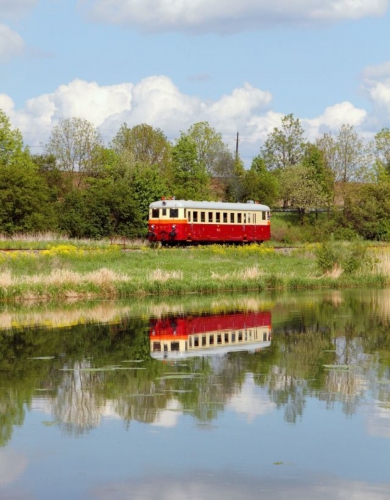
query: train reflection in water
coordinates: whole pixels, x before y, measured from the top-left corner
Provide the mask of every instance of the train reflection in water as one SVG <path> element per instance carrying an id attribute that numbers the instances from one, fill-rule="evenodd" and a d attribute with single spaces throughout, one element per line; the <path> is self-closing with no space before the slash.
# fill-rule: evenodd
<path id="1" fill-rule="evenodd" d="M 237 312 L 222 314 L 210 315 L 166 317 L 150 320 L 150 351 L 153 358 L 161 360 L 166 359 L 173 360 L 185 357 L 220 355 L 236 351 L 257 351 L 269 346 L 271 342 L 271 311 L 263 311 L 259 312 Z"/>

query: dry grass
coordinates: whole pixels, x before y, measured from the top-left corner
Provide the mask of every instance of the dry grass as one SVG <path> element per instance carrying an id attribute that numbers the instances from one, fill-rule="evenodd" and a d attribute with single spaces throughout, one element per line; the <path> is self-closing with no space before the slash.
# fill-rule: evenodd
<path id="1" fill-rule="evenodd" d="M 223 281 L 232 280 L 230 279 L 235 278 L 245 280 L 254 280 L 264 276 L 264 272 L 257 266 L 252 266 L 239 271 L 233 273 L 219 274 L 215 272 L 211 271 L 211 277 L 216 280 Z"/>
<path id="2" fill-rule="evenodd" d="M 374 250 L 371 252 L 374 260 L 374 262 L 372 270 L 373 274 L 382 274 L 386 276 L 390 275 L 390 250 L 386 248 L 380 248 Z"/>
<path id="3" fill-rule="evenodd" d="M 183 271 L 167 271 L 160 269 L 156 269 L 154 270 L 148 274 L 148 279 L 151 281 L 166 282 L 170 280 L 182 280 L 183 278 Z"/>

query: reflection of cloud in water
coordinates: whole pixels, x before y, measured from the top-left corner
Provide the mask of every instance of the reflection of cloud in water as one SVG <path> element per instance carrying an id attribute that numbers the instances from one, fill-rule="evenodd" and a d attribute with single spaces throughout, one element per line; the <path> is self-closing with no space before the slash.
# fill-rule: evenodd
<path id="1" fill-rule="evenodd" d="M 25 456 L 10 449 L 0 449 L 0 485 L 3 486 L 13 482 L 23 473 L 27 465 L 27 460 Z"/>
<path id="2" fill-rule="evenodd" d="M 247 375 L 240 392 L 232 396 L 226 406 L 226 409 L 233 410 L 239 414 L 245 415 L 248 422 L 252 422 L 257 417 L 273 411 L 276 407 L 275 403 L 270 402 L 269 397 L 263 389 L 255 385 L 252 373 Z"/>
<path id="3" fill-rule="evenodd" d="M 152 424 L 153 426 L 166 427 L 174 427 L 177 425 L 179 418 L 183 413 L 182 410 L 182 406 L 180 402 L 176 399 L 170 399 L 167 404 L 166 409 L 158 413 L 156 419 Z"/>
<path id="4" fill-rule="evenodd" d="M 376 401 L 374 405 L 370 409 L 367 421 L 367 430 L 369 435 L 390 438 L 390 409 L 383 406 L 383 403 Z"/>
<path id="5" fill-rule="evenodd" d="M 390 493 L 390 483 L 377 485 L 369 483 L 355 481 L 346 481 L 333 477 L 312 474 L 308 471 L 292 473 L 291 467 L 279 466 L 272 471 L 272 475 L 254 477 L 230 471 L 220 472 L 212 474 L 208 471 L 193 471 L 190 476 L 187 472 L 179 477 L 171 475 L 161 476 L 152 475 L 127 483 L 113 483 L 107 484 L 92 492 L 91 497 L 97 500 L 116 500 L 127 498 L 134 500 L 223 500 L 313 500 L 388 500 Z"/>

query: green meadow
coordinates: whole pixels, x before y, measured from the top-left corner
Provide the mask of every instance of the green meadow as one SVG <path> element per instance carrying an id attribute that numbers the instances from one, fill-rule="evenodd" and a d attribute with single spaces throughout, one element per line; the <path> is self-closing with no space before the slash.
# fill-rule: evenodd
<path id="1" fill-rule="evenodd" d="M 342 243 L 308 244 L 293 248 L 275 248 L 271 245 L 211 246 L 187 248 L 153 249 L 139 242 L 132 245 L 73 241 L 46 242 L 38 247 L 24 243 L 19 250 L 4 251 L 0 253 L 0 301 L 57 301 L 68 299 L 116 298 L 181 294 L 195 294 L 237 291 L 287 290 L 385 286 L 390 285 L 390 250 L 385 246 L 371 247 L 367 244 L 350 242 Z"/>

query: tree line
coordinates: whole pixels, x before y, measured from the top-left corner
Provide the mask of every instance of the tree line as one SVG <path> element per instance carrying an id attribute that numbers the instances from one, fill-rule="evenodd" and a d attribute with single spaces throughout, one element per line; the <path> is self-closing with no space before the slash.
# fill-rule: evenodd
<path id="1" fill-rule="evenodd" d="M 300 120 L 289 114 L 282 118 L 280 125 L 270 132 L 247 170 L 238 154 L 231 152 L 219 133 L 206 122 L 195 123 L 173 143 L 169 141 L 163 131 L 146 124 L 129 127 L 125 122 L 107 146 L 96 128 L 88 120 L 77 118 L 63 119 L 54 127 L 40 154 L 32 154 L 24 142 L 20 131 L 12 127 L 8 116 L 0 109 L 0 232 L 8 235 L 23 232 L 57 231 L 72 237 L 100 238 L 114 236 L 136 237 L 145 235 L 149 204 L 163 196 L 177 199 L 239 201 L 255 200 L 273 207 L 292 208 L 298 212 L 300 224 L 317 223 L 307 213 L 326 209 L 328 216 L 323 235 L 336 232 L 341 238 L 358 235 L 367 239 L 390 240 L 390 130 L 386 127 L 376 134 L 372 141 L 365 141 L 351 125 L 345 124 L 335 133 L 325 133 L 314 141 L 307 141 Z"/>

